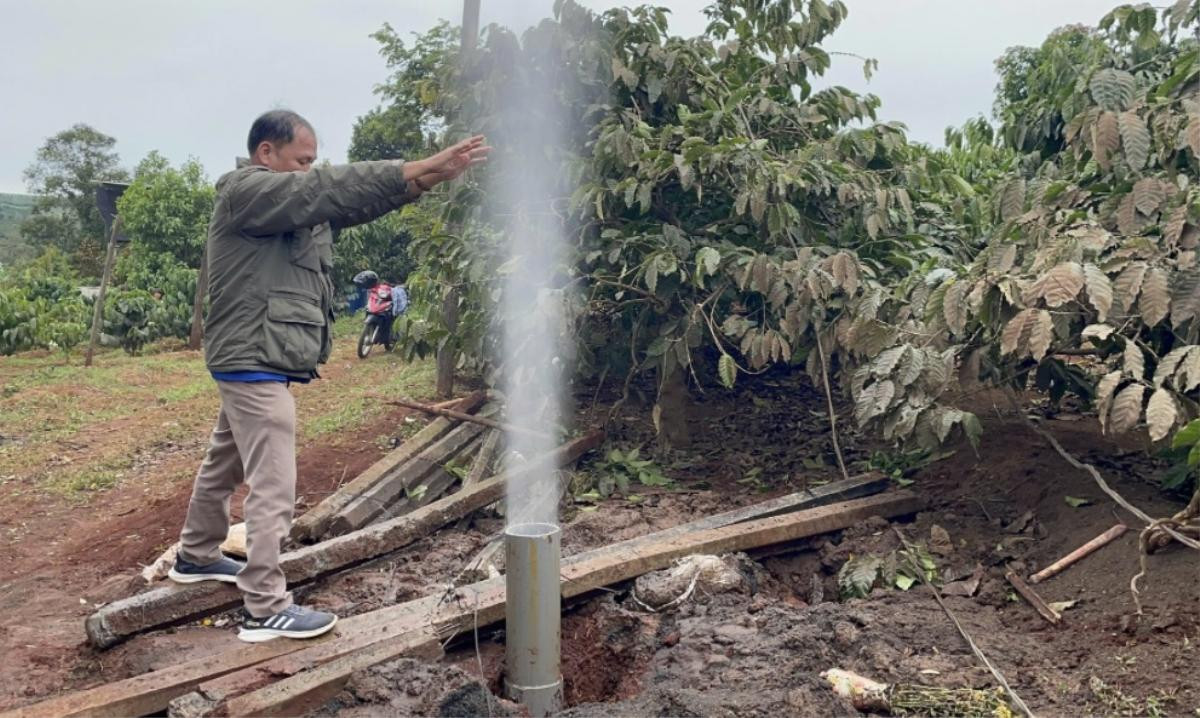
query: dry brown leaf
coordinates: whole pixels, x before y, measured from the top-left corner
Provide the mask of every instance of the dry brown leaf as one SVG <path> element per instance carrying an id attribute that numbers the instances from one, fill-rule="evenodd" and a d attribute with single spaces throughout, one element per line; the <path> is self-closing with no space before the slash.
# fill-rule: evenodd
<path id="1" fill-rule="evenodd" d="M 1096 405 L 1102 431 L 1106 430 L 1109 409 L 1113 395 L 1122 377 L 1122 372 L 1118 371 L 1113 371 L 1104 376 L 1097 385 L 1096 400 Z"/>
<path id="2" fill-rule="evenodd" d="M 1061 262 L 1039 280 L 1036 291 L 1049 307 L 1056 308 L 1073 301 L 1083 287 L 1085 279 L 1083 270 L 1077 262 Z"/>
<path id="3" fill-rule="evenodd" d="M 1167 272 L 1159 267 L 1154 267 L 1149 270 L 1143 283 L 1139 305 L 1143 319 L 1147 326 L 1154 326 L 1166 318 L 1170 310 L 1171 298 L 1169 287 L 1169 278 Z"/>
<path id="4" fill-rule="evenodd" d="M 1151 440 L 1157 442 L 1166 437 L 1176 422 L 1177 416 L 1177 407 L 1171 394 L 1166 388 L 1159 388 L 1152 395 L 1146 410 L 1146 418 L 1149 429 Z"/>
<path id="5" fill-rule="evenodd" d="M 1118 393 L 1113 401 L 1110 416 L 1110 428 L 1112 432 L 1118 434 L 1129 430 L 1136 426 L 1142 412 L 1142 402 L 1145 388 L 1141 383 L 1133 382 Z"/>

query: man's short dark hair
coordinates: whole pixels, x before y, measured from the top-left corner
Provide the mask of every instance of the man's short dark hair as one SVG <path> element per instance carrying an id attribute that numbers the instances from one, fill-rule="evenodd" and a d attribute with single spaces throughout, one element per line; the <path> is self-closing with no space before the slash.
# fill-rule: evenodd
<path id="1" fill-rule="evenodd" d="M 257 147 L 264 141 L 280 145 L 284 145 L 293 141 L 296 127 L 304 127 L 315 135 L 315 131 L 310 123 L 300 115 L 292 111 L 284 109 L 279 109 L 266 112 L 257 118 L 251 126 L 247 145 L 249 153 L 253 157 Z"/>

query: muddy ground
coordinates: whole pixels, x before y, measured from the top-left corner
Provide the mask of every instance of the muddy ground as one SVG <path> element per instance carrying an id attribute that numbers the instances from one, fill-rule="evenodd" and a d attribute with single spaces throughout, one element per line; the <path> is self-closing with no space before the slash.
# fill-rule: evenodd
<path id="1" fill-rule="evenodd" d="M 950 582 L 983 569 L 975 595 L 947 597 L 947 604 L 988 657 L 1038 715 L 1196 715 L 1200 700 L 1193 677 L 1200 637 L 1200 558 L 1175 546 L 1151 557 L 1140 589 L 1144 615 L 1137 617 L 1128 581 L 1139 570 L 1135 530 L 1037 589 L 1047 601 L 1076 601 L 1053 627 L 1014 594 L 1002 576 L 1006 565 L 1028 575 L 1123 519 L 1129 521 L 1084 473 L 1074 470 L 1017 418 L 984 406 L 985 436 L 977 456 L 968 445 L 909 476 L 928 508 L 898 525 L 909 539 L 935 549 L 939 581 Z M 819 672 L 838 666 L 884 682 L 987 689 L 996 685 L 925 588 L 877 588 L 865 599 L 839 600 L 836 572 L 850 556 L 889 554 L 899 543 L 886 521 L 872 520 L 845 531 L 758 554 L 739 562 L 747 580 L 730 593 L 697 592 L 677 606 L 655 614 L 638 607 L 625 584 L 572 603 L 563 617 L 563 670 L 568 716 L 699 715 L 775 716 L 844 715 L 855 711 L 825 688 Z M 0 667 L 0 707 L 19 705 L 64 690 L 127 676 L 236 645 L 229 617 L 141 637 L 97 654 L 83 644 L 82 620 L 95 606 L 135 587 L 137 566 L 155 558 L 150 537 L 174 533 L 186 504 L 186 486 L 144 507 L 133 497 L 111 496 L 106 520 L 61 520 L 63 538 L 52 560 L 39 565 L 36 545 L 24 544 L 22 570 L 0 589 L 0 642 L 7 658 Z M 836 477 L 821 400 L 804 384 L 773 378 L 754 402 L 744 393 L 700 397 L 690 423 L 695 445 L 691 450 L 655 455 L 674 485 L 637 489 L 641 502 L 613 499 L 564 506 L 564 552 L 571 553 L 639 535 Z M 439 664 L 403 658 L 360 673 L 317 715 L 506 715 L 519 709 L 498 699 L 503 669 L 503 631 L 491 628 L 453 644 Z M 380 562 L 322 583 L 303 594 L 304 601 L 349 615 L 436 592 L 457 579 L 469 558 L 503 527 L 501 517 L 481 516 L 465 529 L 446 529 Z M 1089 418 L 1067 414 L 1044 422 L 1070 452 L 1097 465 L 1120 492 L 1152 515 L 1168 515 L 1182 504 L 1154 485 L 1164 468 L 1134 445 L 1112 444 Z M 382 423 L 348 443 L 312 447 L 300 456 L 301 494 L 318 495 L 377 459 L 394 424 Z M 649 412 L 633 403 L 616 414 L 612 444 L 651 448 Z M 880 448 L 846 430 L 847 460 L 859 464 Z M 581 422 L 594 422 L 610 408 L 605 399 L 581 410 Z M 598 467 L 594 458 L 579 468 L 583 484 Z M 1066 502 L 1067 495 L 1091 501 L 1077 509 Z"/>

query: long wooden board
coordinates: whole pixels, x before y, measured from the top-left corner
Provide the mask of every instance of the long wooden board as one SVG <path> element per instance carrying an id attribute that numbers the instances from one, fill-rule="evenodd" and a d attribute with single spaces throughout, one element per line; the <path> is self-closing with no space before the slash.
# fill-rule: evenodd
<path id="1" fill-rule="evenodd" d="M 668 566 L 675 560 L 695 553 L 721 554 L 799 539 L 848 527 L 873 516 L 893 517 L 917 512 L 923 505 L 913 493 L 902 491 L 727 526 L 671 534 L 661 540 L 656 533 L 576 555 L 564 560 L 561 571 L 562 598 L 570 598 Z M 292 715 L 315 708 L 339 689 L 354 671 L 405 655 L 411 645 L 425 645 L 425 639 L 445 639 L 503 619 L 505 608 L 505 579 L 496 578 L 458 589 L 452 599 L 440 604 L 428 625 L 426 616 L 418 624 L 389 623 L 402 639 L 389 641 L 292 675 L 280 681 L 233 698 L 217 709 L 229 716 L 259 716 Z"/>
<path id="2" fill-rule="evenodd" d="M 130 679 L 63 696 L 3 715 L 28 715 L 32 717 L 86 715 L 103 716 L 136 715 L 164 710 L 170 700 L 199 686 L 199 691 L 181 704 L 215 704 L 283 676 L 289 676 L 339 658 L 388 637 L 402 635 L 410 631 L 430 629 L 436 624 L 444 628 L 435 631 L 439 636 L 472 625 L 462 622 L 456 627 L 452 610 L 472 611 L 477 604 L 487 609 L 486 601 L 504 588 L 502 577 L 464 587 L 447 596 L 431 596 L 342 620 L 329 638 L 308 642 L 279 641 L 253 646 L 243 646 L 223 654 L 174 666 Z M 588 564 L 603 569 L 608 562 L 599 561 L 608 554 L 644 554 L 665 537 L 688 535 L 684 525 L 564 559 L 563 597 L 573 597 L 604 584 L 578 579 L 578 565 Z M 917 510 L 919 505 L 912 496 L 903 492 L 887 497 L 877 497 L 868 505 L 852 502 L 831 507 L 830 511 L 849 507 L 854 514 L 895 516 Z M 861 490 L 876 479 L 866 476 L 839 483 L 844 490 Z M 724 513 L 727 518 L 745 515 L 753 506 Z M 671 559 L 660 554 L 655 565 L 667 565 Z M 710 522 L 711 517 L 693 522 L 692 527 Z M 778 503 L 778 499 L 756 505 L 760 508 Z M 856 519 L 848 515 L 842 521 L 852 523 Z M 838 484 L 822 488 L 831 493 Z"/>
<path id="3" fill-rule="evenodd" d="M 290 534 L 292 539 L 299 542 L 309 542 L 317 540 L 325 534 L 330 520 L 348 503 L 424 450 L 451 430 L 455 421 L 444 417 L 439 417 L 356 477 L 342 486 L 300 517 L 295 520 Z M 483 403 L 487 394 L 483 392 L 476 392 L 455 402 L 455 409 L 465 412 L 472 412 Z"/>
<path id="4" fill-rule="evenodd" d="M 410 513 L 315 545 L 302 547 L 282 555 L 280 562 L 290 586 L 300 585 L 326 575 L 352 567 L 399 549 L 443 526 L 502 498 L 507 481 L 547 462 L 560 466 L 571 463 L 603 442 L 603 432 L 596 431 L 572 441 L 546 456 L 429 504 Z M 92 644 L 100 648 L 109 647 L 135 634 L 197 619 L 237 606 L 241 599 L 238 590 L 232 585 L 208 582 L 188 585 L 170 584 L 105 605 L 86 619 L 85 629 Z"/>
<path id="5" fill-rule="evenodd" d="M 442 470 L 443 465 L 478 439 L 486 428 L 476 424 L 462 423 L 409 461 L 348 502 L 329 522 L 328 531 L 330 535 L 345 534 L 366 526 L 377 517 L 386 513 L 393 515 L 390 509 L 409 490 L 415 487 L 426 478 Z"/>

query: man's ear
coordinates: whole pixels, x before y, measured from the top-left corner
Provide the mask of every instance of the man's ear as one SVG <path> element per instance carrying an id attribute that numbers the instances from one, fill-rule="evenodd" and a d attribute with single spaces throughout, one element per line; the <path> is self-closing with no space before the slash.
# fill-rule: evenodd
<path id="1" fill-rule="evenodd" d="M 274 150 L 273 145 L 268 141 L 262 141 L 255 150 L 254 158 L 263 161 L 267 160 L 270 157 Z"/>

